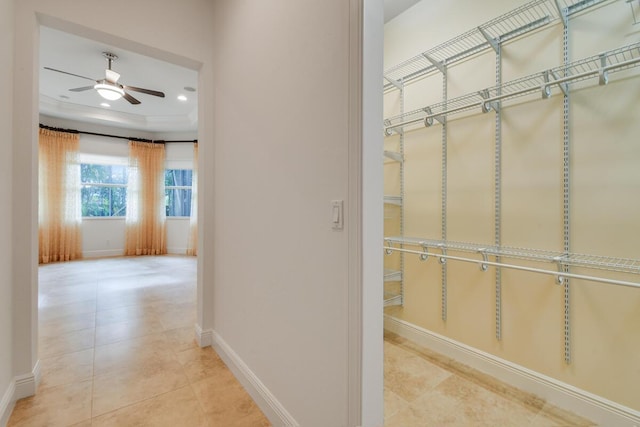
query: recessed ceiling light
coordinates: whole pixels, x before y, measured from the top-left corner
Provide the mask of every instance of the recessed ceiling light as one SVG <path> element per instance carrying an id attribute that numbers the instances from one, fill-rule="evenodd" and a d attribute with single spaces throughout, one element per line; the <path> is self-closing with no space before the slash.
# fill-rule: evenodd
<path id="1" fill-rule="evenodd" d="M 104 107 L 110 107 L 110 104 L 106 103 L 107 102 L 102 102 L 100 105 Z"/>
<path id="2" fill-rule="evenodd" d="M 197 90 L 194 88 L 189 86 L 185 86 L 184 89 L 186 91 L 190 92 L 194 92 Z"/>
<path id="3" fill-rule="evenodd" d="M 62 99 L 70 99 L 69 96 L 63 95 L 58 96 Z"/>
<path id="4" fill-rule="evenodd" d="M 179 95 L 177 98 L 178 100 L 183 101 L 187 101 L 187 97 L 183 95 Z"/>

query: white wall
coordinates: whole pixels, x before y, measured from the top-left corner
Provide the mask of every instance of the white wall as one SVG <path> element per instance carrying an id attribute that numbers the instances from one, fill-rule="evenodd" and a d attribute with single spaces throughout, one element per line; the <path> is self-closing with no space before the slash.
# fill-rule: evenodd
<path id="1" fill-rule="evenodd" d="M 349 194 L 350 160 L 357 161 L 349 151 L 350 111 L 350 60 L 350 36 L 350 26 L 358 23 L 350 18 L 350 6 L 359 3 L 340 0 L 316 1 L 269 1 L 228 0 L 216 2 L 215 39 L 215 154 L 206 157 L 213 175 L 214 197 L 215 298 L 213 302 L 214 328 L 218 339 L 229 345 L 301 426 L 347 426 L 348 411 L 349 291 L 349 249 L 348 234 L 361 218 L 346 224 L 344 232 L 331 230 L 330 200 L 341 199 L 350 207 L 349 196 L 359 198 L 360 194 Z"/>
<path id="2" fill-rule="evenodd" d="M 381 156 L 383 149 L 383 139 L 380 130 L 380 119 L 383 114 L 383 105 L 380 86 L 382 80 L 383 48 L 383 2 L 379 0 L 369 0 L 364 2 L 363 36 L 363 82 L 362 107 L 363 113 L 362 181 L 362 221 L 363 279 L 362 312 L 363 333 L 362 342 L 363 348 L 362 373 L 362 426 L 382 426 L 384 406 L 383 385 L 383 345 L 382 334 L 383 288 L 381 276 L 383 268 L 383 255 L 379 248 L 383 245 L 381 229 L 383 228 L 383 210 L 380 202 L 383 198 L 383 162 Z"/>
<path id="3" fill-rule="evenodd" d="M 12 340 L 13 311 L 12 296 L 12 213 L 9 207 L 12 196 L 12 164 L 13 116 L 12 112 L 13 92 L 13 0 L 0 0 L 0 55 L 3 59 L 3 65 L 0 69 L 0 91 L 3 95 L 0 100 L 0 150 L 2 154 L 0 158 L 0 181 L 4 184 L 0 185 L 0 200 L 4 200 L 0 216 L 0 426 L 4 424 L 8 418 L 8 413 L 11 408 L 12 392 L 10 388 L 13 379 L 12 358 L 13 345 Z"/>

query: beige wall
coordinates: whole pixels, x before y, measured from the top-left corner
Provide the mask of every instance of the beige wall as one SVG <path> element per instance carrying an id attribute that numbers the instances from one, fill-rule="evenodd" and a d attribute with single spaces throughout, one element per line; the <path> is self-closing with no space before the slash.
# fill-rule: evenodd
<path id="1" fill-rule="evenodd" d="M 1 403 L 13 378 L 12 361 L 13 344 L 12 339 L 12 252 L 11 248 L 12 212 L 9 208 L 12 195 L 12 164 L 11 159 L 13 132 L 12 112 L 13 92 L 12 86 L 13 72 L 13 0 L 1 0 L 0 5 L 0 55 L 3 59 L 3 65 L 0 69 L 0 91 L 3 95 L 0 100 L 0 150 L 4 153 L 0 157 L 0 176 L 3 183 L 0 187 L 0 198 L 3 202 L 4 207 L 0 216 L 0 425 L 3 417 Z"/>
<path id="2" fill-rule="evenodd" d="M 566 365 L 563 359 L 563 289 L 555 284 L 553 277 L 503 269 L 503 341 L 495 340 L 494 268 L 483 274 L 477 265 L 448 262 L 448 317 L 445 323 L 440 318 L 440 267 L 435 259 L 420 263 L 415 255 L 405 257 L 405 306 L 391 311 L 404 320 L 619 403 L 640 410 L 640 371 L 637 356 L 640 352 L 640 290 L 572 279 L 572 364 Z M 571 242 L 572 252 L 640 259 L 639 232 L 640 200 L 637 196 L 640 181 L 637 104 L 640 93 L 640 72 L 612 74 L 609 86 L 597 86 L 597 78 L 573 92 L 571 100 Z M 562 98 L 555 88 L 553 98 L 543 101 L 538 95 L 507 104 L 502 113 L 503 166 L 502 173 L 502 239 L 503 245 L 562 251 Z M 494 113 L 484 114 L 475 111 L 470 115 L 449 117 L 447 226 L 449 239 L 491 245 L 494 238 Z M 385 65 L 389 67 L 510 9 L 512 2 L 498 1 L 482 2 L 482 10 L 462 15 L 455 11 L 476 9 L 475 1 L 439 2 L 424 0 L 404 15 L 385 25 Z M 405 236 L 440 239 L 441 125 L 408 131 L 405 138 Z M 572 61 L 637 41 L 638 28 L 632 26 L 630 7 L 622 2 L 611 2 L 571 21 Z M 559 24 L 503 47 L 503 81 L 509 80 L 562 64 L 562 30 Z M 471 93 L 495 84 L 493 51 L 449 68 L 449 96 Z M 407 111 L 441 100 L 441 77 L 434 75 L 405 89 L 405 104 Z M 579 273 L 640 281 L 638 276 L 575 269 Z M 385 115 L 398 114 L 397 94 L 385 95 Z M 392 181 L 396 175 L 393 164 L 385 169 L 386 186 L 398 186 Z M 552 264 L 526 264 L 554 270 Z M 386 138 L 386 147 L 395 145 L 394 137 Z"/>

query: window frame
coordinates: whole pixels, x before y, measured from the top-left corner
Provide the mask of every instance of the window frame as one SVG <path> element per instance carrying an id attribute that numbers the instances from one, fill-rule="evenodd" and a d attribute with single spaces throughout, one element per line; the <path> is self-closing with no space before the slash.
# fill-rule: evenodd
<path id="1" fill-rule="evenodd" d="M 84 211 L 85 206 L 84 201 L 82 198 L 82 193 L 85 188 L 93 187 L 104 188 L 124 188 L 125 192 L 124 207 L 124 213 L 120 215 L 113 215 L 112 211 L 110 215 L 90 215 L 86 216 L 82 213 L 82 219 L 94 219 L 98 218 L 103 219 L 122 219 L 126 218 L 128 184 L 128 177 L 129 169 L 127 165 L 124 165 L 118 162 L 110 163 L 91 163 L 81 159 L 80 165 L 81 171 L 83 165 L 107 167 L 119 166 L 124 168 L 126 173 L 127 181 L 126 183 L 115 183 L 93 182 L 82 182 L 82 172 L 81 173 L 80 182 L 81 204 L 81 211 Z M 108 194 L 112 197 L 112 191 Z"/>

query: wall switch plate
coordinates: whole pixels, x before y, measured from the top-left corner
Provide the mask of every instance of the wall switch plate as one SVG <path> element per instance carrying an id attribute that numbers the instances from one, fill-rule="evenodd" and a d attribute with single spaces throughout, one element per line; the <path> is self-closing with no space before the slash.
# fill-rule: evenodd
<path id="1" fill-rule="evenodd" d="M 344 214 L 343 207 L 343 200 L 331 200 L 331 222 L 333 230 L 342 230 L 344 222 L 343 219 Z"/>

